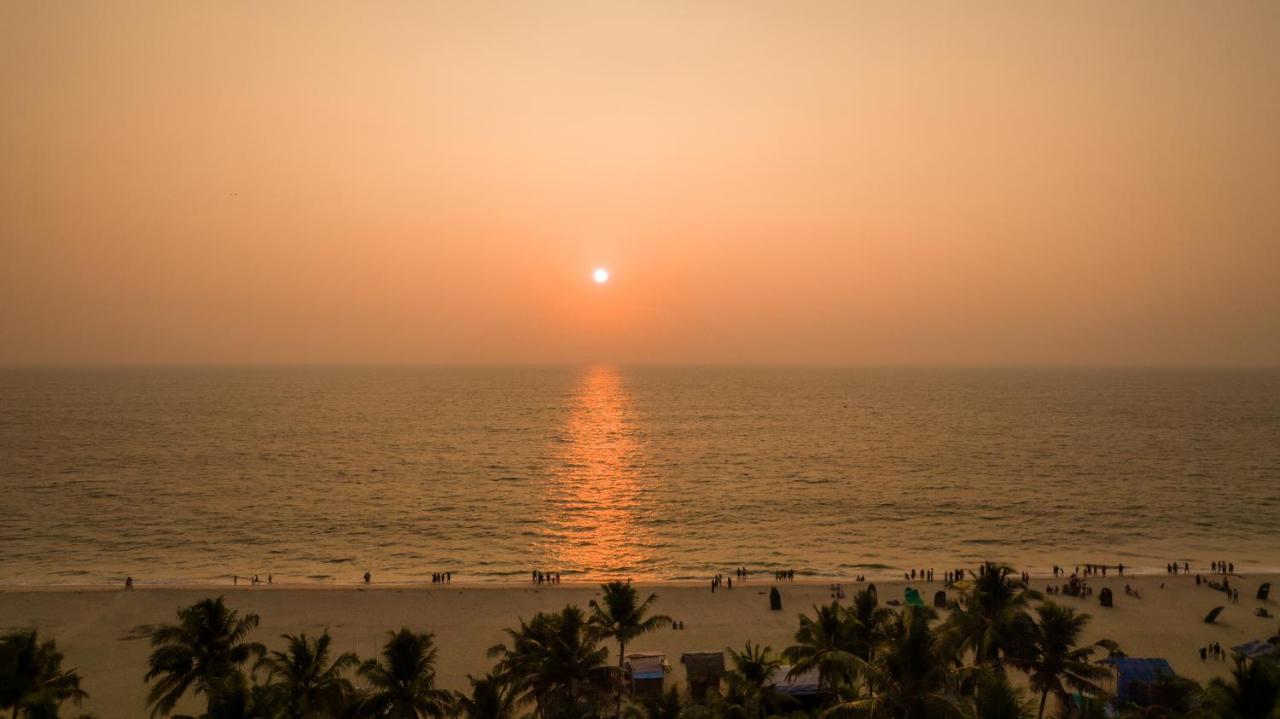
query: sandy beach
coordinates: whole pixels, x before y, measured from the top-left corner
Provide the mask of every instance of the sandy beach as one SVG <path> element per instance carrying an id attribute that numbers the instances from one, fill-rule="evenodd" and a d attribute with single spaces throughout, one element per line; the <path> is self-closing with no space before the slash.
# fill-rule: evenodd
<path id="1" fill-rule="evenodd" d="M 175 609 L 207 596 L 223 594 L 236 610 L 260 614 L 262 622 L 253 638 L 277 649 L 281 633 L 318 633 L 328 627 L 338 649 L 374 657 L 387 630 L 403 626 L 435 632 L 439 646 L 439 683 L 446 688 L 465 688 L 467 674 L 483 674 L 492 664 L 485 650 L 503 639 L 503 629 L 539 611 L 557 610 L 569 602 L 584 606 L 599 593 L 597 585 L 454 585 L 380 586 L 338 588 L 213 586 L 177 588 L 140 588 L 131 592 L 114 589 L 12 589 L 0 592 L 0 630 L 33 627 L 56 640 L 69 665 L 80 670 L 90 697 L 84 708 L 103 719 L 144 716 L 147 628 L 174 620 Z M 1276 633 L 1280 620 L 1254 617 L 1258 605 L 1280 613 L 1273 599 L 1261 603 L 1253 598 L 1260 583 L 1274 580 L 1273 575 L 1232 577 L 1242 596 L 1239 605 L 1226 603 L 1224 594 L 1194 583 L 1192 575 L 1092 579 L 1096 591 L 1111 586 L 1116 598 L 1114 608 L 1100 608 L 1097 597 L 1055 599 L 1093 614 L 1088 639 L 1113 638 L 1129 656 L 1166 657 L 1178 673 L 1202 681 L 1227 672 L 1231 662 L 1200 661 L 1197 648 L 1214 641 L 1225 647 Z M 798 613 L 831 599 L 827 584 L 781 583 L 784 611 L 769 612 L 767 594 L 774 581 L 762 576 L 713 593 L 705 586 L 662 584 L 637 586 L 659 594 L 657 610 L 687 623 L 683 631 L 665 630 L 642 638 L 633 649 L 664 651 L 673 667 L 670 679 L 683 683 L 680 652 L 738 647 L 748 639 L 780 649 L 790 644 Z M 882 601 L 902 596 L 903 582 L 877 582 Z M 1205 614 L 1220 604 L 1227 607 L 1216 624 L 1203 624 Z M 913 583 L 930 599 L 942 583 Z M 1139 600 L 1123 593 L 1127 582 L 1143 595 Z M 1052 580 L 1038 577 L 1031 584 L 1042 591 Z M 859 585 L 845 584 L 847 594 Z"/>

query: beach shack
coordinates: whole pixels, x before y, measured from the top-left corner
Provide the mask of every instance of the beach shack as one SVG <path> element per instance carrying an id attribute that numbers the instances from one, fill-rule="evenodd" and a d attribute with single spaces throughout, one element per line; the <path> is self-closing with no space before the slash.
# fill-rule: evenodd
<path id="1" fill-rule="evenodd" d="M 1103 688 L 1113 695 L 1116 706 L 1122 706 L 1126 704 L 1149 685 L 1162 676 L 1169 677 L 1176 676 L 1168 661 L 1162 658 L 1109 657 L 1098 662 L 1112 669 L 1112 675 L 1109 681 L 1104 680 Z"/>
<path id="2" fill-rule="evenodd" d="M 658 652 L 636 652 L 625 655 L 624 672 L 628 687 L 634 696 L 656 696 L 662 694 L 665 676 L 671 667 L 666 663 L 665 654 Z"/>
<path id="3" fill-rule="evenodd" d="M 708 691 L 712 689 L 718 690 L 720 682 L 726 671 L 723 650 L 695 652 L 682 653 L 680 661 L 685 666 L 686 674 L 686 680 L 691 697 L 696 701 L 704 700 Z"/>

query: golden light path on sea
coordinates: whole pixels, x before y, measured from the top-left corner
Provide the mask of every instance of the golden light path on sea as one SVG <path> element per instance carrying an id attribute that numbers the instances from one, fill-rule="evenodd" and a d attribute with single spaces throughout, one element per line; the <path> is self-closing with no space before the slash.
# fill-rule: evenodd
<path id="1" fill-rule="evenodd" d="M 550 519 L 543 537 L 548 555 L 557 566 L 545 568 L 549 571 L 579 570 L 596 576 L 629 574 L 649 558 L 644 551 L 646 530 L 637 522 L 637 505 L 641 490 L 636 468 L 642 448 L 629 427 L 628 407 L 631 402 L 617 368 L 609 365 L 586 366 L 576 389 L 574 405 L 564 431 L 562 450 L 556 455 L 550 492 L 558 509 Z"/>

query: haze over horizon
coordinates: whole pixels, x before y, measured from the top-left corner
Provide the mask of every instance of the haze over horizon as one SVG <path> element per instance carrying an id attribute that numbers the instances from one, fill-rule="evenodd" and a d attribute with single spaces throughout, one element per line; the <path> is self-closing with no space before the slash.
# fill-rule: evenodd
<path id="1" fill-rule="evenodd" d="M 970 5 L 805 3 L 611 4 L 570 1 L 484 6 L 461 3 L 305 4 L 7 3 L 0 12 L 0 364 L 227 364 L 644 363 L 920 365 L 1278 365 L 1280 353 L 1280 3 L 1133 2 L 1119 6 L 989 2 Z M 591 281 L 596 267 L 610 270 L 607 284 Z"/>

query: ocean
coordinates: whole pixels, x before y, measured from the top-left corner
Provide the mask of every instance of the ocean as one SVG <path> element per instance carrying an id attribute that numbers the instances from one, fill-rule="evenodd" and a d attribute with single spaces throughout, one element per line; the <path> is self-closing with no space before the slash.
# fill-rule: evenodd
<path id="1" fill-rule="evenodd" d="M 455 581 L 528 581 L 532 569 L 560 572 L 564 580 L 701 580 L 743 565 L 761 571 L 792 567 L 802 579 L 900 576 L 905 569 L 965 567 L 990 558 L 1040 572 L 1056 564 L 1107 563 L 1158 571 L 1174 559 L 1200 566 L 1225 558 L 1241 570 L 1280 571 L 1280 370 L 1212 369 L 665 367 L 589 366 L 509 367 L 5 368 L 0 376 L 0 585 L 104 585 L 131 575 L 140 583 L 219 583 L 256 573 L 280 583 L 353 584 L 368 570 L 377 582 L 428 582 L 433 572 L 452 571 Z"/>

